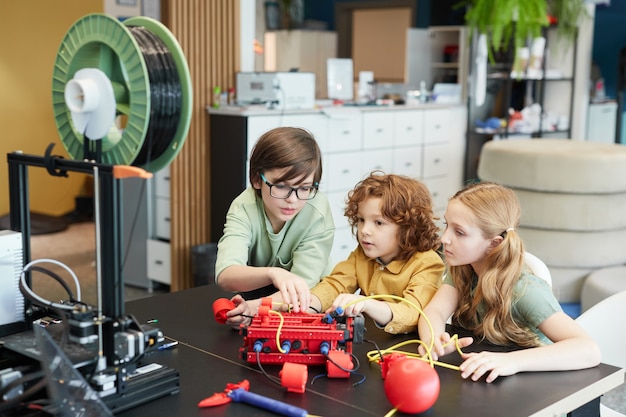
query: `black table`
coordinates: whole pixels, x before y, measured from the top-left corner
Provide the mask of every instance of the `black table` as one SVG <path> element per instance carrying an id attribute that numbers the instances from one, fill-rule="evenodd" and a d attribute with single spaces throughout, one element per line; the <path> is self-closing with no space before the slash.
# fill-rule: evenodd
<path id="1" fill-rule="evenodd" d="M 352 350 L 361 363 L 358 372 L 367 378 L 361 385 L 353 386 L 360 378 L 354 374 L 348 379 L 316 378 L 313 384 L 309 383 L 315 375 L 327 373 L 325 367 L 310 366 L 308 371 L 309 381 L 304 394 L 291 393 L 269 380 L 255 364 L 250 364 L 239 357 L 239 349 L 243 343 L 243 337 L 235 330 L 214 320 L 212 304 L 216 298 L 231 296 L 213 284 L 164 295 L 159 295 L 127 303 L 126 312 L 134 315 L 141 322 L 157 320 L 166 337 L 180 342 L 177 348 L 156 353 L 148 359 L 180 371 L 180 390 L 178 394 L 156 400 L 118 414 L 123 417 L 136 417 L 160 415 L 179 416 L 271 416 L 275 414 L 242 403 L 232 403 L 212 408 L 197 408 L 198 402 L 214 393 L 223 391 L 228 383 L 235 383 L 245 379 L 249 380 L 251 392 L 286 402 L 307 410 L 309 414 L 321 416 L 383 416 L 393 408 L 386 396 L 379 365 L 369 363 L 365 354 L 375 348 L 371 343 L 355 344 Z M 575 411 L 574 415 L 597 415 L 598 397 L 624 382 L 624 370 L 608 365 L 602 364 L 587 370 L 559 372 L 532 372 L 503 377 L 490 384 L 462 379 L 457 371 L 436 367 L 440 379 L 441 389 L 438 400 L 424 416 L 521 416 L 551 416 Z M 375 341 L 381 349 L 387 348 L 403 340 L 414 339 L 415 335 L 392 336 L 367 322 L 366 339 Z M 462 361 L 455 352 L 443 358 L 446 362 L 457 365 Z M 265 365 L 264 370 L 277 377 L 282 367 Z M 480 350 L 481 346 L 474 346 L 473 350 Z"/>

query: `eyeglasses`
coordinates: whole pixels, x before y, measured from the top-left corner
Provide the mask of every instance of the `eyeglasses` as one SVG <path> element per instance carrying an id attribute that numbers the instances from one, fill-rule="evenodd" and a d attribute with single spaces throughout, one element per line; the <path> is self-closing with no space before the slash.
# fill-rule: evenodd
<path id="1" fill-rule="evenodd" d="M 260 176 L 264 182 L 264 183 L 268 185 L 270 191 L 270 195 L 275 198 L 282 199 L 286 199 L 290 197 L 293 192 L 295 192 L 296 196 L 299 200 L 309 200 L 313 199 L 316 195 L 318 190 L 318 183 L 316 183 L 312 186 L 306 186 L 294 188 L 286 185 L 278 184 L 272 184 L 265 178 L 263 173 L 260 173 Z"/>

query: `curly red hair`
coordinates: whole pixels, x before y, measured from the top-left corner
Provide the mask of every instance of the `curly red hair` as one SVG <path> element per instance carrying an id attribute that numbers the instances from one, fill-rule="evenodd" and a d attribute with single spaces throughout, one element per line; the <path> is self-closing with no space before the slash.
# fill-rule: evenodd
<path id="1" fill-rule="evenodd" d="M 405 176 L 393 174 L 385 174 L 379 171 L 374 171 L 366 178 L 360 182 L 349 193 L 344 213 L 352 227 L 352 231 L 356 234 L 359 204 L 368 198 L 373 197 L 380 198 L 382 202 L 381 213 L 388 220 L 400 226 L 398 239 L 400 250 L 397 260 L 406 259 L 416 252 L 424 252 L 432 249 L 437 250 L 440 246 L 439 228 L 435 225 L 435 219 L 431 195 L 427 187 L 419 181 Z"/>

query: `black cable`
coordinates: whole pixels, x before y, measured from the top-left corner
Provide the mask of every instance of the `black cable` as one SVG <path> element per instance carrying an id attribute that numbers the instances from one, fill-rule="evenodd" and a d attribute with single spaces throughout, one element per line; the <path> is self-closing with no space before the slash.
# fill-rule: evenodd
<path id="1" fill-rule="evenodd" d="M 5 387 L 15 387 L 17 383 L 22 383 L 29 382 L 38 378 L 42 378 L 38 382 L 31 386 L 20 395 L 0 403 L 0 413 L 10 410 L 18 404 L 31 397 L 42 389 L 46 387 L 47 383 L 47 378 L 44 377 L 42 371 L 38 371 L 24 376 L 19 379 L 12 382 Z"/>
<path id="2" fill-rule="evenodd" d="M 261 371 L 269 380 L 282 387 L 282 383 L 275 377 L 270 375 L 266 372 L 262 366 L 260 358 L 260 352 L 257 351 L 256 354 L 257 362 L 258 366 Z"/>
<path id="3" fill-rule="evenodd" d="M 353 369 L 348 369 L 343 367 L 337 363 L 332 359 L 331 359 L 329 355 L 326 355 L 327 360 L 330 362 L 339 369 L 345 372 L 351 373 L 354 372 L 359 369 L 360 365 L 358 358 L 351 353 L 348 354 L 352 357 L 351 358 L 354 365 L 355 365 Z"/>
<path id="4" fill-rule="evenodd" d="M 309 309 L 313 310 L 316 314 L 320 314 L 321 313 L 320 310 L 319 310 L 316 308 L 312 306 L 309 306 Z"/>
<path id="5" fill-rule="evenodd" d="M 64 279 L 54 272 L 48 269 L 42 267 L 36 266 L 31 266 L 28 271 L 35 271 L 43 273 L 49 276 L 54 279 L 63 286 L 71 301 L 76 301 L 74 294 L 70 287 Z"/>
<path id="6" fill-rule="evenodd" d="M 373 344 L 378 353 L 378 357 L 380 358 L 380 363 L 384 362 L 383 356 L 381 351 L 379 347 L 375 341 L 364 339 L 363 341 L 368 343 Z"/>
<path id="7" fill-rule="evenodd" d="M 44 375 L 43 371 L 35 371 L 27 374 L 24 374 L 19 378 L 12 381 L 4 386 L 0 390 L 0 398 L 4 397 L 8 393 L 15 388 L 19 386 L 29 382 L 43 377 Z"/>

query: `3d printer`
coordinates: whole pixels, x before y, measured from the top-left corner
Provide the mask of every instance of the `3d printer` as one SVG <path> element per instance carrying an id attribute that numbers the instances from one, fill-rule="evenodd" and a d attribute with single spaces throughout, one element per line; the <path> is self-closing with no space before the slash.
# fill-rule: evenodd
<path id="1" fill-rule="evenodd" d="M 0 324 L 0 415 L 34 415 L 36 409 L 41 415 L 82 414 L 96 399 L 105 405 L 94 415 L 105 415 L 122 411 L 158 397 L 178 392 L 178 371 L 149 361 L 150 351 L 156 351 L 165 338 L 158 328 L 140 323 L 131 315 L 125 314 L 122 269 L 122 181 L 129 177 L 149 178 L 152 173 L 168 165 L 181 149 L 188 131 L 191 114 L 191 84 L 187 65 L 179 45 L 165 26 L 151 18 L 135 17 L 122 22 L 103 14 L 92 14 L 79 19 L 67 33 L 60 47 L 55 66 L 52 91 L 55 120 L 61 139 L 71 159 L 53 155 L 51 144 L 43 157 L 14 152 L 8 154 L 10 193 L 10 231 L 3 233 L 0 242 L 10 246 L 3 254 L 0 264 L 4 273 L 10 270 L 11 284 L 0 287 L 0 300 L 13 299 Z M 32 271 L 43 269 L 31 258 L 28 167 L 44 168 L 52 176 L 64 177 L 73 172 L 94 175 L 98 302 L 96 306 L 88 305 L 68 293 L 68 300 L 52 302 L 38 295 L 30 288 Z M 43 389 L 46 385 L 50 392 L 70 393 L 69 398 L 47 398 Z M 73 389 L 81 384 L 81 395 Z M 63 391 L 51 389 L 63 385 Z M 45 326 L 45 340 L 41 335 Z"/>

